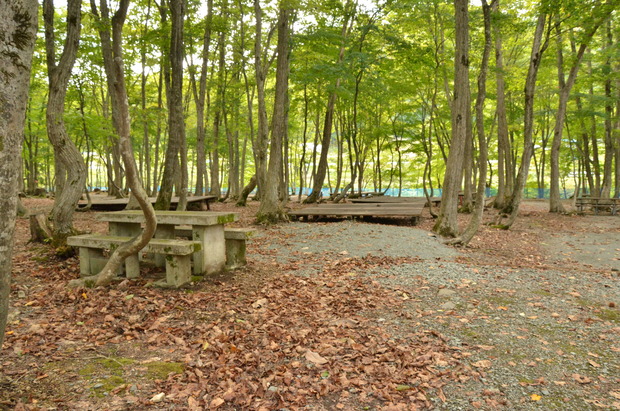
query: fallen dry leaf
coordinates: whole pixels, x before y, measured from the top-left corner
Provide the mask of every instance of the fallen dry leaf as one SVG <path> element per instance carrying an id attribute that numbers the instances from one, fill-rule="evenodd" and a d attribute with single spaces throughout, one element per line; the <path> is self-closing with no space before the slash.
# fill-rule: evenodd
<path id="1" fill-rule="evenodd" d="M 490 360 L 481 360 L 472 364 L 474 367 L 483 369 L 486 368 L 490 368 L 492 364 Z"/>
<path id="2" fill-rule="evenodd" d="M 315 364 L 320 365 L 326 364 L 328 361 L 317 353 L 309 350 L 305 353 L 305 358 L 309 361 Z"/>
<path id="3" fill-rule="evenodd" d="M 216 409 L 225 403 L 226 402 L 222 399 L 220 398 L 216 398 L 212 400 L 209 405 L 209 408 L 214 409 Z"/>
<path id="4" fill-rule="evenodd" d="M 574 373 L 573 375 L 572 373 L 572 378 L 576 381 L 581 384 L 587 384 L 591 383 L 591 379 L 589 377 L 580 375 L 581 374 Z"/>

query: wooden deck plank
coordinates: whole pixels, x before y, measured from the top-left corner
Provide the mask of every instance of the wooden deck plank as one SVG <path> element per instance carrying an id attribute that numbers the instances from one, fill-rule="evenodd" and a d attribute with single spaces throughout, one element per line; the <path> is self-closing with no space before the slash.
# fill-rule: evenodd
<path id="1" fill-rule="evenodd" d="M 303 217 L 307 218 L 312 217 L 374 217 L 380 218 L 387 217 L 400 217 L 411 218 L 415 224 L 419 219 L 423 211 L 424 203 L 380 203 L 378 204 L 325 204 L 289 211 L 288 214 L 294 217 Z"/>
<path id="2" fill-rule="evenodd" d="M 373 204 L 377 203 L 382 204 L 388 204 L 396 203 L 400 204 L 407 203 L 421 203 L 426 205 L 427 201 L 425 197 L 400 197 L 384 196 L 382 197 L 377 197 L 363 198 L 353 199 L 347 200 L 352 203 L 359 204 Z M 430 200 L 435 204 L 433 205 L 438 205 L 441 201 L 441 197 L 431 197 Z"/>

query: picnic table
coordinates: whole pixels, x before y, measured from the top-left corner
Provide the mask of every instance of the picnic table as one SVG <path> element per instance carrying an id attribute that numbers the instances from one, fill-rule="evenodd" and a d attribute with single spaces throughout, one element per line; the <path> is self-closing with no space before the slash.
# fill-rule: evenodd
<path id="1" fill-rule="evenodd" d="M 576 206 L 580 213 L 583 213 L 586 208 L 590 208 L 596 215 L 601 211 L 609 210 L 612 215 L 616 215 L 618 210 L 618 206 L 620 202 L 620 198 L 588 197 L 580 197 L 576 199 Z"/>
<path id="2" fill-rule="evenodd" d="M 238 214 L 226 212 L 200 211 L 155 211 L 158 226 L 153 238 L 175 239 L 175 226 L 190 226 L 192 231 L 192 240 L 200 243 L 202 249 L 194 253 L 193 258 L 194 265 L 193 272 L 198 275 L 211 274 L 221 271 L 224 267 L 226 262 L 226 252 L 224 230 L 224 225 L 238 220 Z M 97 220 L 109 222 L 109 231 L 110 235 L 133 237 L 141 232 L 141 225 L 146 221 L 142 210 L 129 210 L 97 214 Z"/>
<path id="3" fill-rule="evenodd" d="M 391 217 L 402 217 L 409 218 L 413 224 L 417 224 L 420 218 L 425 204 L 420 202 L 412 203 L 375 203 L 367 204 L 363 203 L 351 204 L 321 204 L 300 209 L 290 210 L 288 213 L 291 217 L 309 220 L 312 218 L 333 217 Z"/>

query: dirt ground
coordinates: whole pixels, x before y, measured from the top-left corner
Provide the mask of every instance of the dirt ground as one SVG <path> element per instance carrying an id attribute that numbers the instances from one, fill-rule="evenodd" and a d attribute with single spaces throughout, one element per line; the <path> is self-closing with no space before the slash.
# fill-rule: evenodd
<path id="1" fill-rule="evenodd" d="M 28 219 L 18 220 L 9 324 L 1 358 L 0 399 L 1 409 L 362 409 L 371 410 L 446 409 L 620 409 L 620 217 L 607 215 L 548 214 L 544 202 L 527 200 L 513 229 L 505 231 L 485 225 L 468 248 L 448 247 L 430 232 L 433 221 L 427 213 L 419 226 L 345 221 L 283 224 L 275 227 L 255 227 L 257 235 L 248 245 L 248 267 L 201 280 L 182 290 L 162 290 L 149 286 L 164 273 L 146 267 L 140 280 L 119 282 L 109 289 L 68 290 L 65 283 L 79 275 L 78 259 L 59 260 L 47 245 L 29 244 Z M 105 232 L 106 227 L 89 212 L 76 214 L 76 227 L 83 231 Z M 215 204 L 213 209 L 240 212 L 239 226 L 252 226 L 256 203 L 242 210 L 228 204 Z M 25 205 L 33 212 L 50 210 L 50 199 L 25 199 Z"/>

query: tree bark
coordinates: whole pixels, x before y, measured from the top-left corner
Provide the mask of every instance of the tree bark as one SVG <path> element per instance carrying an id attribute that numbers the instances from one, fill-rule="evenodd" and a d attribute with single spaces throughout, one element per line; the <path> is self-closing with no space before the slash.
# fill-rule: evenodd
<path id="1" fill-rule="evenodd" d="M 168 140 L 164 159 L 163 172 L 160 188 L 155 205 L 155 209 L 160 210 L 169 210 L 171 201 L 179 157 L 179 152 L 181 148 L 181 143 L 179 135 L 170 123 L 168 129 Z M 178 103 L 179 96 L 175 96 L 175 91 L 173 90 L 171 77 L 173 76 L 171 65 L 173 59 L 172 54 L 173 41 L 171 35 L 171 40 L 169 48 L 163 53 L 167 58 L 163 66 L 164 76 L 164 81 L 168 106 L 168 120 L 171 124 L 173 114 L 171 112 Z M 163 26 L 167 20 L 167 11 L 163 3 L 160 6 L 160 13 Z"/>
<path id="2" fill-rule="evenodd" d="M 498 191 L 496 197 L 494 206 L 499 209 L 504 207 L 508 198 L 512 193 L 514 182 L 514 167 L 512 163 L 511 146 L 508 131 L 508 126 L 506 109 L 504 71 L 502 39 L 498 25 L 494 30 L 495 36 L 496 81 L 497 95 L 497 104 L 496 111 L 497 115 L 498 135 Z M 495 11 L 499 2 L 495 2 L 492 9 Z"/>
<path id="3" fill-rule="evenodd" d="M 112 18 L 113 50 L 113 77 L 115 81 L 112 85 L 112 89 L 115 94 L 113 101 L 120 105 L 117 107 L 118 121 L 119 147 L 125 167 L 127 181 L 132 193 L 140 205 L 145 217 L 145 225 L 141 234 L 122 244 L 114 251 L 100 273 L 94 276 L 71 281 L 68 285 L 73 287 L 92 286 L 108 286 L 115 277 L 120 266 L 128 256 L 135 254 L 145 246 L 154 234 L 157 224 L 154 209 L 141 183 L 131 144 L 131 123 L 129 113 L 129 106 L 124 73 L 122 47 L 122 31 L 128 8 L 129 0 L 121 0 L 119 7 Z M 100 0 L 101 8 L 107 9 L 107 0 Z M 97 17 L 99 13 L 94 13 Z"/>
<path id="4" fill-rule="evenodd" d="M 205 105 L 207 77 L 209 56 L 209 51 L 211 40 L 211 31 L 213 12 L 213 0 L 207 0 L 207 11 L 203 40 L 202 59 L 198 90 L 194 87 L 197 81 L 193 80 L 194 101 L 196 106 L 197 127 L 196 134 L 197 132 L 196 151 L 197 155 L 196 184 L 195 195 L 203 195 L 208 188 L 208 176 L 206 172 L 206 164 L 205 141 L 206 132 L 205 125 Z M 193 73 L 190 74 L 195 77 Z"/>
<path id="5" fill-rule="evenodd" d="M 0 113 L 0 184 L 0 351 L 3 344 L 8 313 L 16 212 L 18 199 L 19 173 L 24 135 L 25 118 L 30 79 L 30 71 L 37 29 L 37 14 L 38 4 L 36 0 L 0 0 L 0 25 L 4 35 L 0 36 Z"/>
<path id="6" fill-rule="evenodd" d="M 257 177 L 255 173 L 251 178 L 247 185 L 242 190 L 236 205 L 242 207 L 247 205 L 247 199 L 249 195 L 257 186 Z"/>
<path id="7" fill-rule="evenodd" d="M 479 152 L 478 164 L 479 168 L 479 174 L 474 208 L 472 216 L 465 230 L 452 242 L 466 245 L 470 242 L 478 230 L 481 223 L 484 209 L 484 194 L 486 186 L 488 151 L 488 144 L 485 136 L 484 123 L 484 104 L 486 97 L 486 83 L 489 57 L 492 46 L 491 29 L 491 6 L 487 4 L 486 0 L 482 0 L 485 40 L 480 71 L 478 78 L 478 92 L 475 105 L 476 117 L 476 129 L 478 138 Z"/>
<path id="8" fill-rule="evenodd" d="M 567 79 L 565 83 L 563 81 L 563 74 L 559 73 L 560 79 L 560 92 L 559 103 L 556 115 L 553 139 L 551 150 L 550 201 L 550 212 L 559 213 L 566 212 L 561 202 L 560 195 L 559 156 L 569 96 L 572 88 L 575 83 L 580 65 L 582 59 L 590 41 L 596 32 L 598 28 L 611 13 L 611 9 L 607 9 L 592 25 L 585 34 L 581 44 L 574 59 Z M 559 70 L 562 59 L 558 58 Z"/>
<path id="9" fill-rule="evenodd" d="M 444 237 L 456 237 L 459 231 L 457 219 L 458 195 L 460 189 L 462 176 L 462 168 L 464 157 L 464 146 L 466 141 L 467 125 L 466 116 L 470 115 L 468 104 L 469 72 L 469 62 L 468 43 L 469 39 L 468 20 L 468 0 L 454 0 L 456 29 L 455 74 L 454 98 L 452 104 L 452 136 L 444 180 L 441 206 L 437 221 L 432 230 Z"/>
<path id="10" fill-rule="evenodd" d="M 611 60 L 608 55 L 604 70 L 607 74 L 604 84 L 605 96 L 606 100 L 605 106 L 604 139 L 605 150 L 603 172 L 603 182 L 600 197 L 611 197 L 611 192 L 612 182 L 614 179 L 613 167 L 614 153 L 613 128 L 612 129 L 613 111 L 612 82 L 611 75 Z M 613 38 L 610 24 L 608 21 L 607 26 L 607 46 L 610 51 L 614 46 Z M 616 190 L 619 188 L 616 185 Z"/>
<path id="11" fill-rule="evenodd" d="M 322 135 L 321 146 L 321 153 L 315 176 L 313 182 L 313 187 L 311 192 L 303 203 L 313 203 L 318 201 L 320 197 L 328 167 L 327 160 L 331 139 L 334 110 L 337 97 L 336 91 L 340 87 L 341 79 L 339 78 L 336 82 L 335 87 L 328 99 Z M 342 63 L 344 59 L 346 38 L 354 19 L 356 3 L 348 2 L 346 8 L 350 11 L 346 13 L 341 33 L 342 43 L 339 51 L 338 64 Z"/>
<path id="12" fill-rule="evenodd" d="M 183 70 L 184 50 L 183 27 L 186 4 L 185 0 L 170 1 L 171 13 L 172 29 L 170 53 L 171 71 L 171 90 L 169 94 L 169 132 L 170 140 L 178 140 L 180 164 L 180 187 L 176 187 L 179 194 L 179 201 L 177 205 L 177 211 L 185 211 L 187 206 L 188 184 L 188 169 L 186 137 L 185 133 L 183 89 Z"/>
<path id="13" fill-rule="evenodd" d="M 213 121 L 213 137 L 211 145 L 211 185 L 209 193 L 219 198 L 221 194 L 220 161 L 219 147 L 221 134 L 225 113 L 226 77 L 226 29 L 222 27 L 220 30 L 218 42 L 218 70 L 215 105 L 215 111 Z M 227 7 L 225 2 L 222 6 L 221 14 L 227 16 Z"/>
<path id="14" fill-rule="evenodd" d="M 548 45 L 550 30 L 549 24 L 547 24 L 547 16 L 544 12 L 538 18 L 534 36 L 530 60 L 524 90 L 524 141 L 521 165 L 518 172 L 513 192 L 510 200 L 498 216 L 498 223 L 502 229 L 509 229 L 516 219 L 529 173 L 529 169 L 533 151 L 533 145 L 532 140 L 534 117 L 534 100 L 536 88 L 536 81 L 539 68 L 542 60 L 542 56 Z M 507 214 L 507 220 L 502 223 L 501 219 Z"/>
<path id="15" fill-rule="evenodd" d="M 253 144 L 258 189 L 261 196 L 263 188 L 267 185 L 267 155 L 269 136 L 266 102 L 265 101 L 265 82 L 270 63 L 263 55 L 262 11 L 259 0 L 254 0 L 254 7 L 256 24 L 255 25 L 254 64 L 255 71 L 258 122 L 257 134 Z"/>
<path id="16" fill-rule="evenodd" d="M 288 218 L 284 211 L 280 200 L 279 191 L 284 176 L 282 171 L 283 155 L 283 143 L 287 134 L 288 116 L 287 104 L 288 95 L 290 37 L 290 27 L 289 22 L 291 11 L 287 6 L 285 2 L 281 2 L 277 27 L 278 32 L 276 72 L 276 84 L 272 125 L 271 143 L 267 176 L 267 183 L 261 190 L 261 198 L 260 205 L 257 215 L 257 220 L 262 223 L 273 224 Z"/>
<path id="17" fill-rule="evenodd" d="M 64 121 L 65 98 L 72 69 L 76 59 L 81 28 L 81 0 L 70 0 L 67 4 L 67 18 L 66 37 L 62 53 L 57 63 L 56 58 L 54 24 L 54 14 L 55 10 L 53 0 L 44 0 L 43 7 L 45 30 L 46 56 L 49 84 L 49 88 L 46 117 L 48 137 L 54 149 L 56 164 L 62 164 L 62 169 L 67 175 L 61 190 L 56 192 L 52 215 L 54 238 L 53 242 L 55 246 L 62 246 L 66 244 L 66 238 L 73 233 L 73 215 L 78 202 L 81 197 L 87 176 L 85 164 L 81 154 L 75 144 L 68 135 Z"/>

